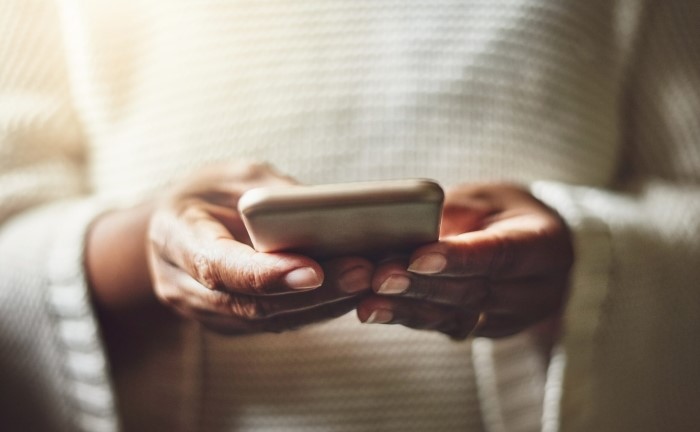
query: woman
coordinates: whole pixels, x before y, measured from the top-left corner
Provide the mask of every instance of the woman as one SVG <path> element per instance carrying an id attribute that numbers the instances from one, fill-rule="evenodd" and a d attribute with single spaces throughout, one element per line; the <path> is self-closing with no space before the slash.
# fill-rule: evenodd
<path id="1" fill-rule="evenodd" d="M 690 2 L 420 2 L 306 2 L 79 2 L 15 2 L 3 14 L 2 67 L 2 230 L 0 234 L 3 387 L 10 430 L 200 430 L 686 430 L 699 420 L 692 406 L 698 381 L 696 335 L 700 292 L 693 288 L 698 278 L 700 96 L 696 51 L 698 7 Z M 408 260 L 376 263 L 355 256 L 319 263 L 302 256 L 254 254 L 234 208 L 240 193 L 254 186 L 295 182 L 316 183 L 429 176 L 449 188 L 440 241 L 408 253 Z M 563 345 L 550 361 L 539 331 L 528 330 L 535 322 L 555 322 L 568 288 Z M 488 337 L 515 335 L 501 340 L 455 341 L 472 333 Z M 358 321 L 397 325 L 362 326 Z"/>

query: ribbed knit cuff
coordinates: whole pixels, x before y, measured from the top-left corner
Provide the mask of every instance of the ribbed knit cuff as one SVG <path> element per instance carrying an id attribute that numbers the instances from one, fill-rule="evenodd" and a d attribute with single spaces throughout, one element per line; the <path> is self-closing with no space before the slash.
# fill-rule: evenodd
<path id="1" fill-rule="evenodd" d="M 541 426 L 544 379 L 544 361 L 541 352 L 530 333 L 524 332 L 511 337 L 497 340 L 482 338 L 474 339 L 472 355 L 483 421 L 486 432 L 539 432 Z"/>
<path id="2" fill-rule="evenodd" d="M 55 237 L 48 257 L 49 297 L 49 307 L 54 315 L 57 338 L 64 349 L 65 357 L 65 368 L 66 396 L 73 405 L 78 416 L 77 422 L 79 427 L 86 432 L 113 432 L 119 429 L 107 359 L 104 351 L 96 318 L 91 307 L 84 269 L 84 254 L 85 236 L 87 228 L 97 215 L 104 211 L 104 207 L 93 201 L 81 201 L 66 204 L 66 211 L 56 212 L 62 216 L 55 223 Z"/>
<path id="3" fill-rule="evenodd" d="M 613 260 L 610 229 L 598 215 L 605 206 L 605 195 L 592 188 L 574 186 L 551 182 L 536 182 L 531 187 L 532 194 L 557 211 L 567 223 L 572 232 L 576 259 L 572 274 L 570 291 L 565 314 L 563 342 L 550 363 L 546 387 L 543 427 L 544 432 L 579 430 L 578 426 L 590 418 L 591 379 L 594 363 L 595 344 L 601 318 L 602 308 L 609 290 L 610 277 Z"/>

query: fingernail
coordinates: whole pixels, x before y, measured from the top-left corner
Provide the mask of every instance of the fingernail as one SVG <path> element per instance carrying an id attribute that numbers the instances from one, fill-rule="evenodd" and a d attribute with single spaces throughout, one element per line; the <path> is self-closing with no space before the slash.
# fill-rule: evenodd
<path id="1" fill-rule="evenodd" d="M 309 267 L 304 267 L 293 270 L 284 277 L 284 281 L 286 285 L 293 289 L 304 290 L 319 287 L 322 282 L 315 270 Z"/>
<path id="2" fill-rule="evenodd" d="M 384 324 L 391 322 L 393 319 L 393 314 L 391 311 L 384 309 L 375 309 L 370 315 L 365 322 L 371 324 L 371 323 Z"/>
<path id="3" fill-rule="evenodd" d="M 437 253 L 429 253 L 413 261 L 408 268 L 408 271 L 421 274 L 432 274 L 441 272 L 447 266 L 447 260 L 444 255 Z"/>
<path id="4" fill-rule="evenodd" d="M 410 284 L 410 280 L 408 277 L 401 275 L 391 275 L 382 283 L 378 290 L 378 293 L 391 295 L 400 294 L 404 292 L 409 288 Z"/>
<path id="5" fill-rule="evenodd" d="M 370 284 L 370 270 L 364 267 L 357 267 L 342 273 L 338 281 L 339 288 L 343 291 L 349 293 L 355 293 L 369 288 Z"/>

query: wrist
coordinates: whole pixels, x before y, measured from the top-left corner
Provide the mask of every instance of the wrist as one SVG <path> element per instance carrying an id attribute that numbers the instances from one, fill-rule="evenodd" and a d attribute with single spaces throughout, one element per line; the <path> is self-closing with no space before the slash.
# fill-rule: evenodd
<path id="1" fill-rule="evenodd" d="M 140 307 L 155 300 L 147 264 L 146 238 L 152 207 L 149 203 L 132 208 L 107 213 L 95 219 L 88 232 L 86 242 L 85 266 L 92 299 L 97 308 L 104 312 L 118 312 Z"/>

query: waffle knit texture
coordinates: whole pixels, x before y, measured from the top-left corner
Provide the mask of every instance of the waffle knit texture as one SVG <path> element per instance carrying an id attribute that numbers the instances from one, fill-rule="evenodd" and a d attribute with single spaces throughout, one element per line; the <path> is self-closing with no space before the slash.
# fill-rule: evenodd
<path id="1" fill-rule="evenodd" d="M 153 1 L 5 0 L 0 8 L 0 412 L 3 430 L 81 431 L 152 430 L 213 431 L 689 431 L 700 425 L 700 318 L 700 3 L 694 1 L 380 0 Z M 283 335 L 222 338 L 188 325 L 176 346 L 165 346 L 134 369 L 118 399 L 89 299 L 82 263 L 85 232 L 99 212 L 140 202 L 209 162 L 263 160 L 306 183 L 418 177 L 433 177 L 445 186 L 474 181 L 512 181 L 524 184 L 565 218 L 575 238 L 576 258 L 563 340 L 546 368 L 527 332 L 505 340 L 455 343 L 439 335 L 392 326 L 361 326 L 352 315 Z"/>

